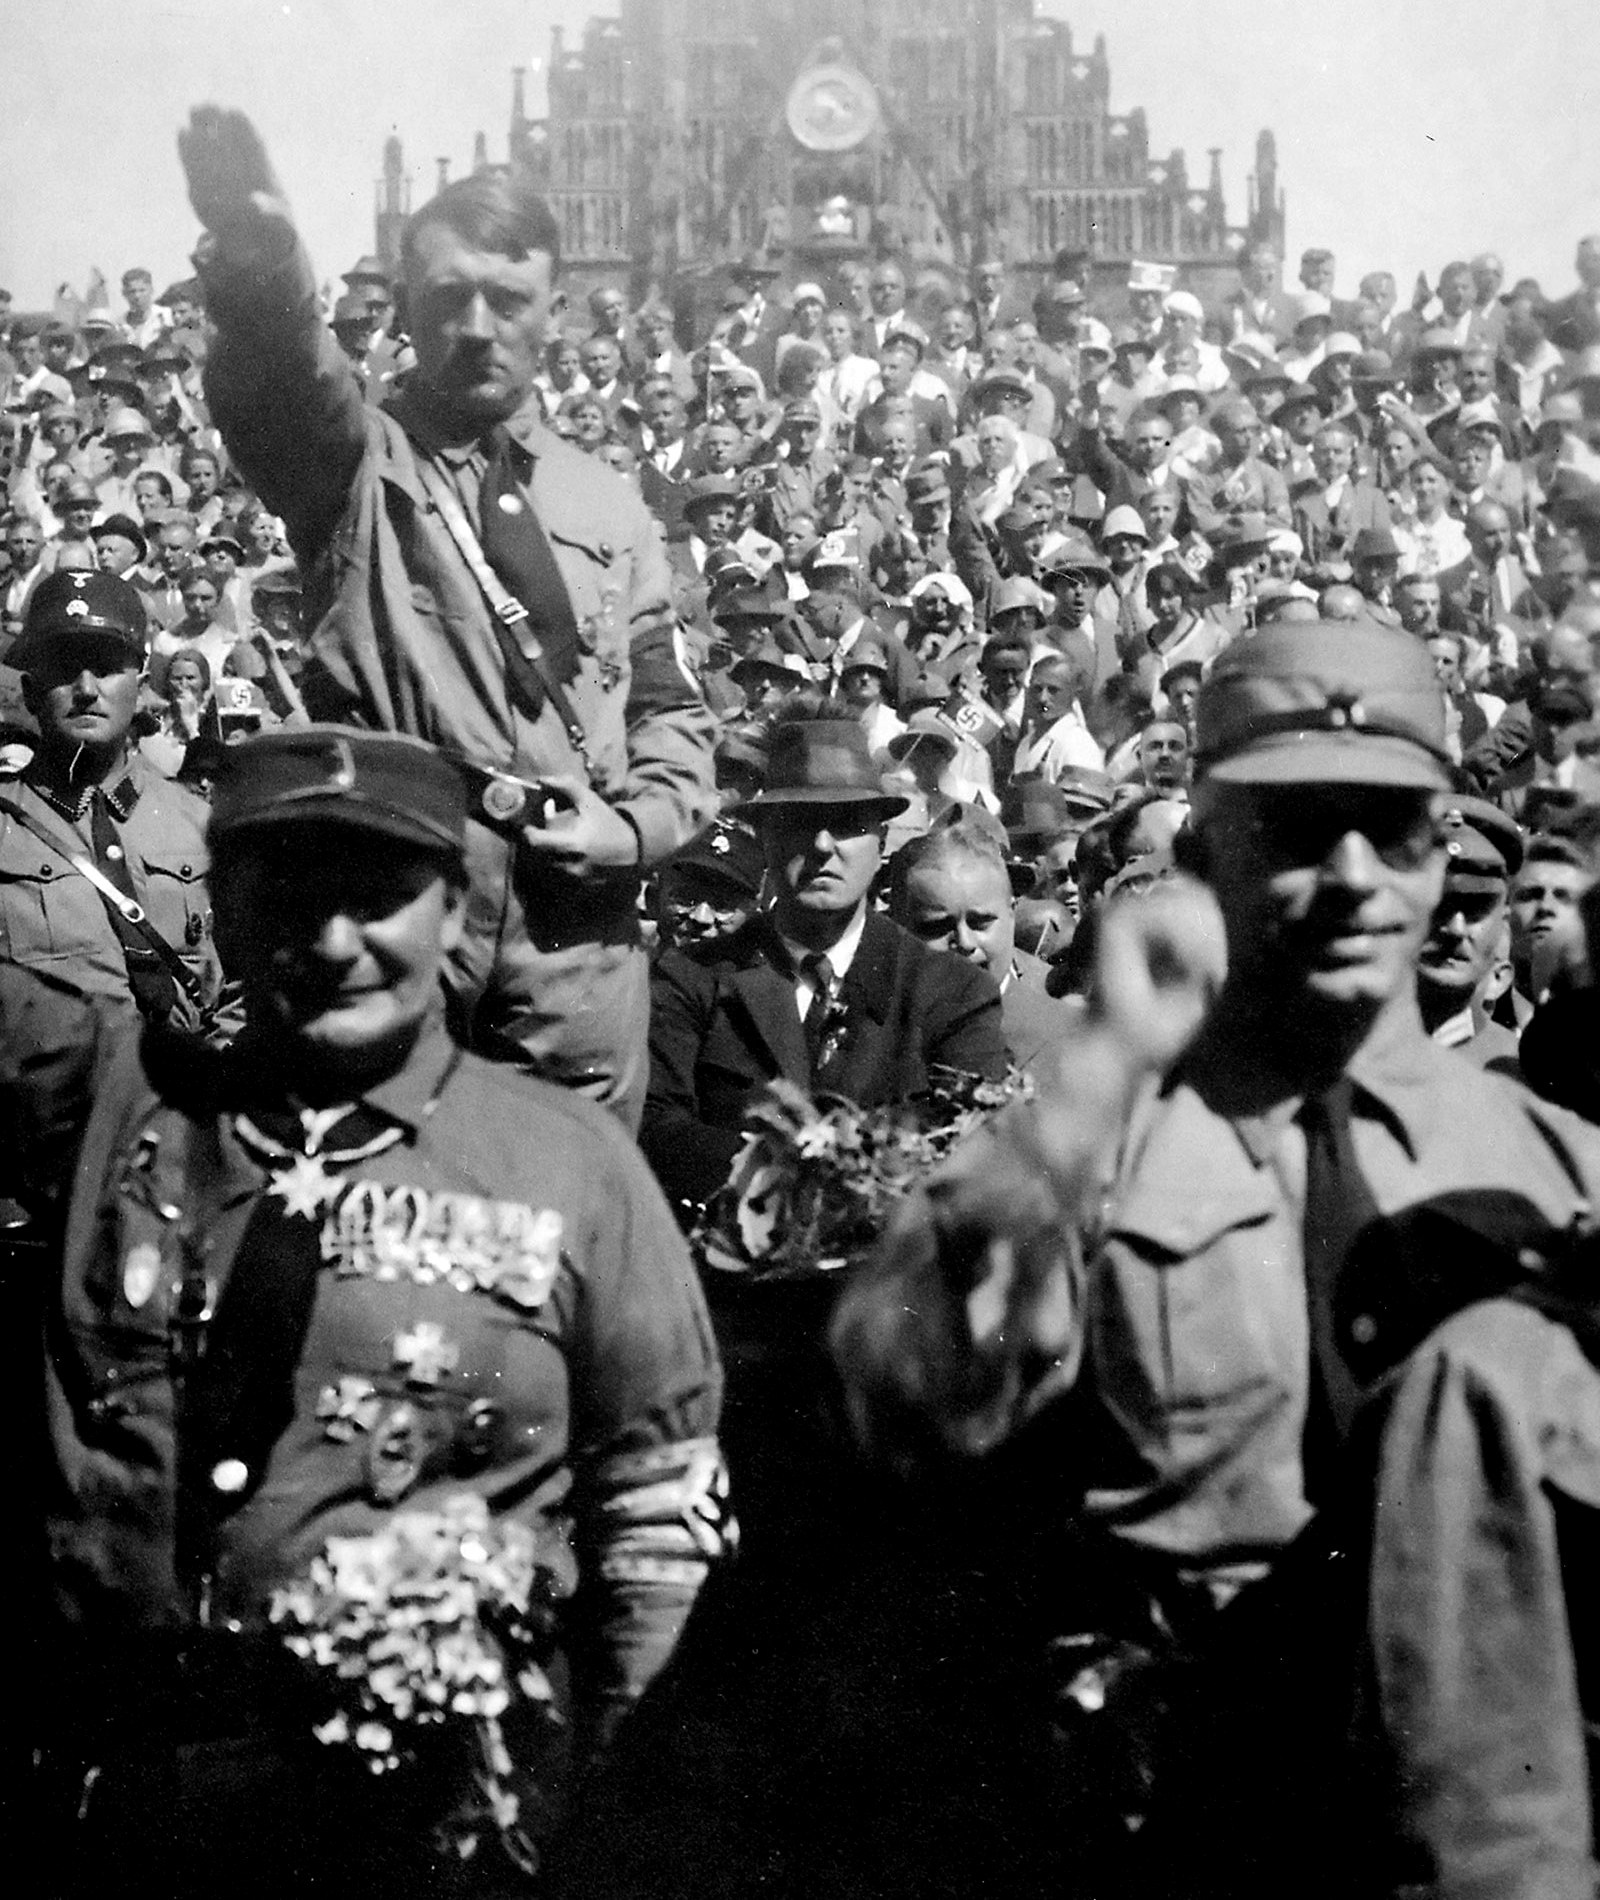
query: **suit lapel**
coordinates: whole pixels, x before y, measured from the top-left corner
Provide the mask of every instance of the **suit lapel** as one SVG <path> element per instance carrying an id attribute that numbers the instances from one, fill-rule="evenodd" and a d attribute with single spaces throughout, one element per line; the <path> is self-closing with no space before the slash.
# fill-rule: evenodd
<path id="1" fill-rule="evenodd" d="M 846 1017 L 843 1035 L 834 1058 L 817 1073 L 818 1085 L 869 1104 L 875 1098 L 872 1084 L 883 1064 L 883 1028 L 900 982 L 898 929 L 874 911 L 868 913 L 858 951 L 840 985 L 840 999 Z"/>
<path id="2" fill-rule="evenodd" d="M 811 1084 L 810 1060 L 795 999 L 795 985 L 785 973 L 774 966 L 765 927 L 752 926 L 752 953 L 750 961 L 724 975 L 730 1015 L 742 1021 L 748 1033 L 761 1045 L 779 1074 L 805 1088 Z"/>

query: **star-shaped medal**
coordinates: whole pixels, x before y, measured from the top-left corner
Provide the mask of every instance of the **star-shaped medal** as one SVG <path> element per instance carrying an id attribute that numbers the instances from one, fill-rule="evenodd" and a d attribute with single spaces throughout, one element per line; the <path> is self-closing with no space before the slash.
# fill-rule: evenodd
<path id="1" fill-rule="evenodd" d="M 320 1156 L 300 1155 L 288 1167 L 274 1175 L 269 1191 L 283 1201 L 286 1214 L 314 1219 L 337 1193 L 336 1184 L 327 1174 Z"/>

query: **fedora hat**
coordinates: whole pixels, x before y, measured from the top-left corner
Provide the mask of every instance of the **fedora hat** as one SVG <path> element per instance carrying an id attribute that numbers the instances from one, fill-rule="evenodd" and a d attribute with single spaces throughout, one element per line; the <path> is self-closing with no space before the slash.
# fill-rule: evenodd
<path id="1" fill-rule="evenodd" d="M 880 772 L 872 757 L 864 727 L 857 719 L 794 720 L 777 726 L 771 736 L 765 787 L 753 798 L 732 809 L 752 813 L 804 805 L 866 805 L 880 808 L 886 817 L 906 810 L 909 800 L 886 789 Z"/>

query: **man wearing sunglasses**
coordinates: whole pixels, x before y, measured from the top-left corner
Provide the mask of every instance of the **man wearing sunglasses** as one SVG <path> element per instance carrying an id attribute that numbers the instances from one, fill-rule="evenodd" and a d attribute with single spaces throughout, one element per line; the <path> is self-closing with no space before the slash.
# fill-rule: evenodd
<path id="1" fill-rule="evenodd" d="M 1144 900 L 1119 920 L 1116 908 L 1080 1038 L 1038 1100 L 966 1150 L 903 1223 L 877 1274 L 845 1290 L 834 1338 L 858 1419 L 887 1442 L 909 1410 L 959 1444 L 958 1380 L 924 1330 L 930 1258 L 973 1313 L 997 1312 L 967 1355 L 1013 1354 L 1021 1451 L 1071 1539 L 1054 1587 L 1068 1780 L 1092 1789 L 1079 1817 L 1051 1816 L 1082 1888 L 1240 1900 L 1315 1882 L 1320 1893 L 1580 1893 L 1592 1871 L 1584 1719 L 1564 1607 L 1585 1595 L 1557 1556 L 1553 1494 L 1600 1501 L 1600 1378 L 1549 1306 L 1540 1258 L 1591 1209 L 1600 1178 L 1596 1133 L 1430 1040 L 1416 989 L 1449 884 L 1444 708 L 1423 645 L 1388 628 L 1273 625 L 1220 658 L 1200 692 L 1187 867 L 1207 884 L 1227 940 L 1227 974 L 1206 1007 L 1202 893 Z M 1056 1247 L 1066 1297 L 1019 1305 L 1015 1265 Z"/>

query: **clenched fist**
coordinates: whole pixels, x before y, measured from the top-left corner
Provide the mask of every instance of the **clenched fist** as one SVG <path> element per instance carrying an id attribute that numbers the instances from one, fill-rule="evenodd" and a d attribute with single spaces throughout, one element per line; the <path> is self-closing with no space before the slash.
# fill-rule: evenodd
<path id="1" fill-rule="evenodd" d="M 1120 1044 L 1130 1067 L 1165 1072 L 1193 1040 L 1226 974 L 1226 936 L 1221 913 L 1210 890 L 1191 878 L 1166 879 L 1140 898 L 1110 904 L 1102 914 L 1090 1015 Z"/>

